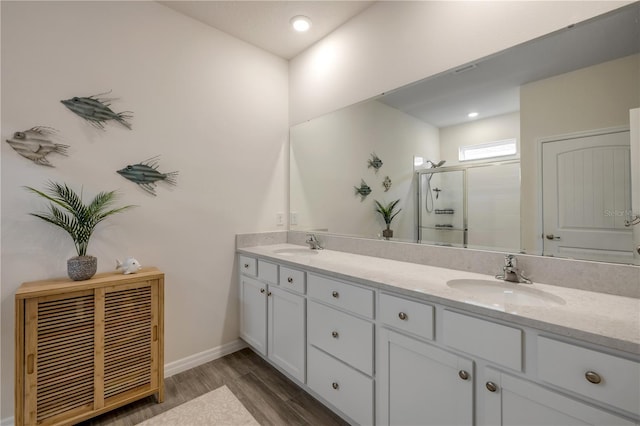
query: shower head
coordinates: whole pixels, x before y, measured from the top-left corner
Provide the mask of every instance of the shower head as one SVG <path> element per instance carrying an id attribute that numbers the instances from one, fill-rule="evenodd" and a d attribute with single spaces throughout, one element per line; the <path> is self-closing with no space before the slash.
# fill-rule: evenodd
<path id="1" fill-rule="evenodd" d="M 441 167 L 444 163 L 445 165 L 446 160 L 442 160 L 437 163 L 434 163 L 434 162 L 430 160 L 426 160 L 427 163 L 430 163 L 431 167 L 432 168 L 436 168 Z"/>

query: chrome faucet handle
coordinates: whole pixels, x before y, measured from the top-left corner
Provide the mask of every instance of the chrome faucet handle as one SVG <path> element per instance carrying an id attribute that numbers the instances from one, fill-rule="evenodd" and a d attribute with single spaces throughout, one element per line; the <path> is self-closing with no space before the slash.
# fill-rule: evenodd
<path id="1" fill-rule="evenodd" d="M 509 254 L 505 256 L 505 267 L 510 267 L 515 269 L 517 264 L 517 261 L 514 255 L 510 254 Z"/>
<path id="2" fill-rule="evenodd" d="M 308 239 L 306 241 L 307 244 L 309 244 L 310 248 L 314 250 L 318 250 L 323 249 L 323 248 L 320 243 L 320 242 L 317 238 L 314 233 L 310 233 L 308 234 L 307 235 Z"/>

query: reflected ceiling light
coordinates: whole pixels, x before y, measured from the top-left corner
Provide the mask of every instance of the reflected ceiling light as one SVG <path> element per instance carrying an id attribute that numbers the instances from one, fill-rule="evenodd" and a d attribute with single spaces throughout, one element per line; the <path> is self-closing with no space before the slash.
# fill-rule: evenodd
<path id="1" fill-rule="evenodd" d="M 468 115 L 469 118 L 474 118 L 478 116 L 480 114 L 477 112 L 470 112 Z"/>
<path id="2" fill-rule="evenodd" d="M 292 18 L 290 22 L 294 29 L 299 32 L 305 32 L 310 29 L 311 25 L 311 19 L 305 16 L 300 15 Z"/>

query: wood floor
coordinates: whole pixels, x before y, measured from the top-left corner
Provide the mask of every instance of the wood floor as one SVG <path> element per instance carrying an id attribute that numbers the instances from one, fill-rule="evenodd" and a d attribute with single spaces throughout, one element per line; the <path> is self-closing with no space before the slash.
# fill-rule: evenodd
<path id="1" fill-rule="evenodd" d="M 224 385 L 228 387 L 261 425 L 347 425 L 344 421 L 319 402 L 305 392 L 248 348 L 242 350 L 165 379 L 165 401 L 158 405 L 152 396 L 82 423 L 83 426 L 104 425 L 125 426 L 134 425 Z M 200 425 L 178 425 L 182 426 L 202 426 Z"/>

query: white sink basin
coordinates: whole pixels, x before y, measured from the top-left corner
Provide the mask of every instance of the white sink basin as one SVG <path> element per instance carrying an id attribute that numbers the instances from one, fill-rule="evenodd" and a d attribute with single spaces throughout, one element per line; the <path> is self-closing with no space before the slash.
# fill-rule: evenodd
<path id="1" fill-rule="evenodd" d="M 558 306 L 566 304 L 565 300 L 559 297 L 541 290 L 529 287 L 527 284 L 520 284 L 508 282 L 477 279 L 455 279 L 447 282 L 447 286 L 462 291 L 472 299 L 466 302 L 474 303 L 497 309 L 504 309 L 506 304 L 512 305 L 529 306 Z"/>
<path id="2" fill-rule="evenodd" d="M 279 249 L 274 251 L 274 253 L 279 255 L 286 256 L 312 256 L 318 254 L 318 250 L 314 250 L 307 248 L 286 248 L 284 249 Z"/>

